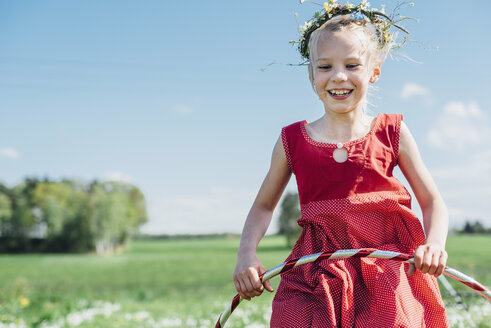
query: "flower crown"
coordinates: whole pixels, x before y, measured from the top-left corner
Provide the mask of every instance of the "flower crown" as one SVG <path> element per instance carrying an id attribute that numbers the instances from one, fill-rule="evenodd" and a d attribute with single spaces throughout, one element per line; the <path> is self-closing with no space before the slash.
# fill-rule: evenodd
<path id="1" fill-rule="evenodd" d="M 369 9 L 370 4 L 366 0 L 362 0 L 360 4 L 356 6 L 348 2 L 344 5 L 337 3 L 337 0 L 329 0 L 323 4 L 323 10 L 315 12 L 313 18 L 308 21 L 302 26 L 299 27 L 300 36 L 299 41 L 289 41 L 293 44 L 298 43 L 298 49 L 301 55 L 306 61 L 305 63 L 309 61 L 309 50 L 308 46 L 310 38 L 313 32 L 320 27 L 326 22 L 336 16 L 347 15 L 351 18 L 364 21 L 368 20 L 374 27 L 379 46 L 382 49 L 389 47 L 389 50 L 399 48 L 408 40 L 406 35 L 400 44 L 395 44 L 395 37 L 394 33 L 390 33 L 390 28 L 393 26 L 407 34 L 410 34 L 406 29 L 396 24 L 400 21 L 411 18 L 394 14 L 390 17 L 385 14 L 385 10 L 383 6 L 381 11 L 375 9 Z M 311 2 L 320 5 L 320 4 L 307 0 L 300 0 L 301 4 L 305 2 Z M 398 5 L 394 11 L 398 9 L 402 5 Z M 409 3 L 410 6 L 414 6 L 414 3 Z M 397 15 L 398 19 L 393 18 Z"/>

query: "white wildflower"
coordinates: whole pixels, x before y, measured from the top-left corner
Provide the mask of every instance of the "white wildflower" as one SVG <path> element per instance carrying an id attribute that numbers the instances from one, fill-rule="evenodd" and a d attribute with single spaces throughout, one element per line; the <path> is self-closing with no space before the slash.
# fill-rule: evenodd
<path id="1" fill-rule="evenodd" d="M 306 30 L 312 26 L 313 22 L 311 21 L 306 21 L 304 25 L 299 27 L 299 32 L 302 34 L 304 34 Z"/>
<path id="2" fill-rule="evenodd" d="M 157 324 L 158 327 L 173 327 L 178 326 L 176 327 L 181 327 L 183 324 L 182 320 L 179 318 L 164 318 L 160 320 L 159 320 Z"/>
<path id="3" fill-rule="evenodd" d="M 96 301 L 93 303 L 95 307 L 83 310 L 70 313 L 68 315 L 66 318 L 67 323 L 72 326 L 78 326 L 86 321 L 92 321 L 95 316 L 101 314 L 107 316 L 111 316 L 112 313 L 120 310 L 121 306 L 118 304 L 114 304 L 107 302 Z"/>
<path id="4" fill-rule="evenodd" d="M 200 327 L 202 328 L 206 328 L 211 327 L 212 323 L 212 321 L 208 319 L 200 319 L 199 324 L 200 322 Z"/>
<path id="5" fill-rule="evenodd" d="M 360 8 L 365 10 L 369 8 L 370 4 L 367 0 L 363 0 L 360 4 Z"/>
<path id="6" fill-rule="evenodd" d="M 189 317 L 191 318 L 188 318 L 186 321 L 186 325 L 190 327 L 196 327 L 197 325 L 197 320 L 193 318 Z"/>
<path id="7" fill-rule="evenodd" d="M 5 323 L 0 322 L 0 328 L 27 328 L 27 325 L 25 323 L 21 318 L 18 322 L 14 323 Z"/>
<path id="8" fill-rule="evenodd" d="M 143 311 L 139 311 L 141 312 L 138 312 L 133 315 L 133 319 L 136 321 L 142 321 L 146 319 L 151 318 L 151 316 L 149 312 Z"/>
<path id="9" fill-rule="evenodd" d="M 491 304 L 488 302 L 485 303 L 481 302 L 478 304 L 471 305 L 465 312 L 461 307 L 457 306 L 447 306 L 446 309 L 448 319 L 451 326 L 456 327 L 476 327 L 478 323 L 483 322 L 489 319 L 488 313 L 491 313 Z"/>

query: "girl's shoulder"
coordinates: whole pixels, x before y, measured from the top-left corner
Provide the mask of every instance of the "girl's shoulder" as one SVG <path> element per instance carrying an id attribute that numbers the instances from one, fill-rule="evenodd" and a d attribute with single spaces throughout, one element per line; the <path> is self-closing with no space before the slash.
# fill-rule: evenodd
<path id="1" fill-rule="evenodd" d="M 374 133 L 376 135 L 385 135 L 391 139 L 398 139 L 400 134 L 401 124 L 403 119 L 403 115 L 399 113 L 381 113 L 377 115 L 376 127 Z"/>
<path id="2" fill-rule="evenodd" d="M 302 126 L 303 128 L 307 122 L 304 120 L 300 121 L 298 121 L 282 127 L 281 133 L 282 139 L 284 139 L 289 138 L 287 139 L 294 138 L 300 135 L 302 130 Z"/>
<path id="3" fill-rule="evenodd" d="M 303 124 L 307 124 L 307 121 L 305 120 L 301 120 L 287 125 L 282 128 L 282 130 L 286 130 L 297 129 Z"/>
<path id="4" fill-rule="evenodd" d="M 385 125 L 399 125 L 403 118 L 403 115 L 400 113 L 380 113 L 378 116 L 379 119 L 385 123 Z"/>
<path id="5" fill-rule="evenodd" d="M 388 114 L 384 113 L 379 115 L 380 120 L 381 120 L 380 124 L 381 128 L 382 128 L 391 134 L 400 135 L 401 124 L 402 124 L 403 119 L 403 115 L 400 113 L 392 113 Z"/>
<path id="6" fill-rule="evenodd" d="M 403 115 L 400 113 L 377 113 L 379 114 L 375 114 L 372 118 L 376 119 L 374 121 L 376 125 L 380 128 L 383 128 L 387 126 L 394 125 L 400 125 L 403 119 Z"/>

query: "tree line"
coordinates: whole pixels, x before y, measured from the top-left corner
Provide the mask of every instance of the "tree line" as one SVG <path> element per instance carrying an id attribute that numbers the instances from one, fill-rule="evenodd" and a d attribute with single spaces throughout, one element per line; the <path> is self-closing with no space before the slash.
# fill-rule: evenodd
<path id="1" fill-rule="evenodd" d="M 96 251 L 100 254 L 113 251 L 127 243 L 131 235 L 135 233 L 140 225 L 147 221 L 147 213 L 144 195 L 136 186 L 126 183 L 111 181 L 100 182 L 96 180 L 89 183 L 66 179 L 59 181 L 53 181 L 47 178 L 40 180 L 36 178 L 27 178 L 11 189 L 0 183 L 0 252 L 85 252 Z"/>
<path id="2" fill-rule="evenodd" d="M 464 227 L 460 230 L 458 230 L 459 233 L 472 234 L 491 234 L 491 228 L 487 228 L 478 220 L 476 220 L 472 222 L 468 220 L 464 223 Z"/>

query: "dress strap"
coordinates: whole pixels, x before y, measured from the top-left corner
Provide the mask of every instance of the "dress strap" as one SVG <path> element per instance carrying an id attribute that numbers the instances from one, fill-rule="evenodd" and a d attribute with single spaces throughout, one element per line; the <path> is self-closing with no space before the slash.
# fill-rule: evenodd
<path id="1" fill-rule="evenodd" d="M 282 130 L 281 135 L 282 143 L 285 154 L 287 161 L 288 168 L 293 172 L 291 161 L 291 157 L 289 148 L 289 144 L 287 136 L 286 127 L 283 127 Z"/>
<path id="2" fill-rule="evenodd" d="M 384 156 L 386 160 L 390 161 L 391 165 L 394 167 L 398 165 L 399 150 L 400 138 L 400 130 L 402 119 L 403 118 L 402 114 L 379 114 L 380 121 L 376 130 L 373 137 L 376 142 L 374 143 L 379 145 L 375 147 L 379 149 L 383 148 L 387 150 L 388 154 Z M 381 156 L 380 154 L 376 156 Z"/>
<path id="3" fill-rule="evenodd" d="M 283 147 L 286 157 L 288 166 L 291 172 L 295 173 L 295 164 L 293 160 L 293 155 L 297 146 L 299 140 L 301 136 L 301 132 L 300 125 L 304 124 L 302 120 L 289 125 L 282 128 L 281 136 Z"/>
<path id="4" fill-rule="evenodd" d="M 401 123 L 403 118 L 403 114 L 386 114 L 386 127 L 390 142 L 391 142 L 394 159 L 394 166 L 398 165 L 399 152 L 400 140 L 400 135 Z"/>

